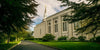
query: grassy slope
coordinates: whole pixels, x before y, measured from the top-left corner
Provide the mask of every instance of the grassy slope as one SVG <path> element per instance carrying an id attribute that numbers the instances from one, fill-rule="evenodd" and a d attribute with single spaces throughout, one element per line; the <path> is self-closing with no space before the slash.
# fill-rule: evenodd
<path id="1" fill-rule="evenodd" d="M 41 44 L 50 46 L 62 49 L 63 50 L 100 50 L 100 44 L 95 43 L 91 42 L 45 42 L 33 41 L 33 42 Z"/>
<path id="2" fill-rule="evenodd" d="M 2 43 L 0 43 L 0 50 L 7 50 L 11 47 L 19 43 L 20 41 L 16 42 L 10 42 L 10 44 Z"/>

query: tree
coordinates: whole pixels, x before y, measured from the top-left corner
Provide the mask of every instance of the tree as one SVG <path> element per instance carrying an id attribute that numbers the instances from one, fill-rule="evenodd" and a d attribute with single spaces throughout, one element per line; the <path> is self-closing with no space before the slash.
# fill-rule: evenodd
<path id="1" fill-rule="evenodd" d="M 31 35 L 33 35 L 34 31 L 33 32 L 32 30 Z"/>
<path id="2" fill-rule="evenodd" d="M 32 23 L 32 22 L 31 18 L 33 18 L 29 16 L 29 14 L 32 15 L 38 15 L 36 13 L 36 11 L 37 13 L 36 8 L 38 5 L 35 0 L 0 0 L 0 32 L 6 33 L 8 36 L 8 44 L 9 42 L 10 36 L 13 32 L 17 32 L 17 30 L 21 30 L 21 28 L 22 28 L 26 29 L 24 28 L 31 23 Z"/>
<path id="3" fill-rule="evenodd" d="M 6 34 L 5 33 L 1 33 L 0 31 L 0 43 L 1 43 L 5 42 L 6 38 Z"/>
<path id="4" fill-rule="evenodd" d="M 65 16 L 65 18 L 67 17 L 70 17 L 70 19 L 65 19 L 65 20 L 69 20 L 70 23 L 75 23 L 75 22 L 78 22 L 81 21 L 83 23 L 83 26 L 82 26 L 76 30 L 78 33 L 85 33 L 86 34 L 92 33 L 95 39 L 95 35 L 97 34 L 98 30 L 100 30 L 100 4 L 99 3 L 100 2 L 99 0 L 88 0 L 88 1 L 86 0 L 88 3 L 80 2 L 81 0 L 79 0 L 80 3 L 73 2 L 69 0 L 59 0 L 59 1 L 62 1 L 62 3 L 65 3 L 65 4 L 63 4 L 62 6 L 69 6 L 70 9 L 75 9 L 72 12 L 73 15 L 72 16 L 70 16 L 66 14 Z M 74 14 L 73 13 L 74 13 Z"/>

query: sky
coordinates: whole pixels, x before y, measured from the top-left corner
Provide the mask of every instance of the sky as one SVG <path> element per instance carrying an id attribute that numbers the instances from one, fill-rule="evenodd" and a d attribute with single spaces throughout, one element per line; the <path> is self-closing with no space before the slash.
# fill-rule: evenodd
<path id="1" fill-rule="evenodd" d="M 34 17 L 36 18 L 32 19 L 34 22 L 34 24 L 33 22 L 30 28 L 30 30 L 34 31 L 34 28 L 36 25 L 41 23 L 43 19 L 45 8 L 46 6 L 46 17 L 50 17 L 49 16 L 61 11 L 67 8 L 68 7 L 61 7 L 59 6 L 63 4 L 59 1 L 55 0 L 36 0 L 39 5 L 36 9 L 37 9 L 37 14 L 39 15 Z M 78 2 L 78 0 L 72 0 L 70 1 L 77 2 Z"/>
<path id="2" fill-rule="evenodd" d="M 36 18 L 32 19 L 34 22 L 34 24 L 33 22 L 30 28 L 30 29 L 34 31 L 34 28 L 36 25 L 41 23 L 43 19 L 45 8 L 46 6 L 46 17 L 50 17 L 49 16 L 61 11 L 67 8 L 68 7 L 60 7 L 61 4 L 63 4 L 59 1 L 55 0 L 35 0 L 37 1 L 39 5 L 36 9 L 37 9 L 37 14 L 39 15 L 34 17 Z"/>

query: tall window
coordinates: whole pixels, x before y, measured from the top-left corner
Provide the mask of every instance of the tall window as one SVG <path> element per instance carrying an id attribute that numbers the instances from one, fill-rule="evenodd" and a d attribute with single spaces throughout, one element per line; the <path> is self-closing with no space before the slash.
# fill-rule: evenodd
<path id="1" fill-rule="evenodd" d="M 51 23 L 49 21 L 48 26 L 48 33 L 51 33 Z"/>
<path id="2" fill-rule="evenodd" d="M 67 31 L 67 22 L 65 20 L 63 23 L 63 31 Z"/>
<path id="3" fill-rule="evenodd" d="M 58 32 L 58 24 L 56 19 L 55 22 L 55 32 Z"/>

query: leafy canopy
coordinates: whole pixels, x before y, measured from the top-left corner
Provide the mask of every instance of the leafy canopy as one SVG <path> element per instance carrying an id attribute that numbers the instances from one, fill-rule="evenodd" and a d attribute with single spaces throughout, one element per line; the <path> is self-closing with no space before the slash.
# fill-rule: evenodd
<path id="1" fill-rule="evenodd" d="M 28 25 L 32 22 L 31 18 L 33 18 L 29 16 L 29 14 L 32 15 L 38 15 L 36 14 L 37 10 L 36 12 L 36 7 L 38 6 L 37 2 L 34 0 L 0 0 L 0 32 L 6 32 L 7 33 L 12 32 L 16 32 L 16 31 L 21 29 L 19 28 L 25 28 L 27 24 Z"/>
<path id="2" fill-rule="evenodd" d="M 73 2 L 69 0 L 58 0 L 65 4 L 61 5 L 62 6 L 68 6 L 70 9 L 75 9 L 73 10 L 72 10 L 72 14 L 74 15 L 71 16 L 66 14 L 65 17 L 66 18 L 66 17 L 70 17 L 70 19 L 65 19 L 65 20 L 69 20 L 70 23 L 81 22 L 81 24 L 82 26 L 76 30 L 77 32 L 82 33 L 83 33 L 83 32 L 87 34 L 90 33 L 96 33 L 100 28 L 100 1 L 98 0 L 86 0 L 87 3 L 83 2 L 80 2 L 82 0 L 79 0 L 79 2 L 80 3 Z"/>

